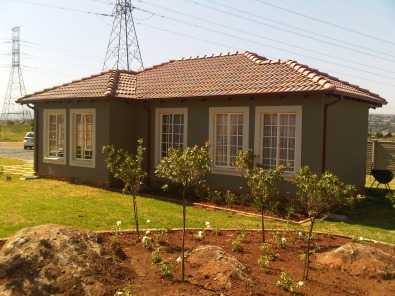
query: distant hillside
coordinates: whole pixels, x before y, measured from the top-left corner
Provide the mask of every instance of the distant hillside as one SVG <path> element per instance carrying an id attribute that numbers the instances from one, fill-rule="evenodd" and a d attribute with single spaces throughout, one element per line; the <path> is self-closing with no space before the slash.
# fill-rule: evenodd
<path id="1" fill-rule="evenodd" d="M 369 134 L 374 134 L 379 132 L 390 133 L 394 133 L 395 135 L 395 114 L 369 114 Z"/>

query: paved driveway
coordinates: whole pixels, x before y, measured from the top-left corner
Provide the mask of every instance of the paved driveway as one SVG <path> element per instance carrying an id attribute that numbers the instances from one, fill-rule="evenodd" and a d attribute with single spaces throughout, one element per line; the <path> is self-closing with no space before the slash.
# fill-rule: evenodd
<path id="1" fill-rule="evenodd" d="M 34 158 L 34 151 L 32 150 L 24 150 L 23 147 L 23 143 L 21 142 L 0 142 L 0 157 L 6 157 L 25 160 L 30 161 L 32 162 Z"/>

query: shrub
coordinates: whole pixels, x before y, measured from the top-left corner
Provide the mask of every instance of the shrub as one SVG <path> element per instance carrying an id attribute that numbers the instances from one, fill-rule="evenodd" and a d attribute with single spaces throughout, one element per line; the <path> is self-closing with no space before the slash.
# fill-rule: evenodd
<path id="1" fill-rule="evenodd" d="M 171 263 L 166 261 L 163 261 L 159 263 L 160 273 L 161 271 L 161 276 L 164 278 L 171 279 L 173 276 L 174 266 L 175 265 Z"/>
<path id="2" fill-rule="evenodd" d="M 276 198 L 279 193 L 279 186 L 282 180 L 283 180 L 281 168 L 266 170 L 260 167 L 252 168 L 252 155 L 250 151 L 239 150 L 238 154 L 235 162 L 245 180 L 250 193 L 255 202 L 259 208 L 261 213 L 262 242 L 265 242 L 264 211 L 265 206 L 272 207 L 277 204 Z"/>
<path id="3" fill-rule="evenodd" d="M 265 255 L 261 255 L 258 259 L 258 266 L 262 268 L 264 270 L 269 267 L 271 259 L 269 256 Z"/>
<path id="4" fill-rule="evenodd" d="M 158 177 L 166 179 L 172 183 L 180 185 L 182 188 L 182 201 L 183 223 L 182 248 L 182 281 L 184 281 L 185 275 L 185 261 L 184 255 L 185 249 L 186 205 L 186 191 L 200 185 L 200 184 L 204 183 L 211 169 L 211 162 L 209 156 L 209 149 L 207 144 L 201 147 L 198 146 L 188 147 L 184 149 L 170 149 L 167 156 L 162 159 L 156 169 L 155 173 Z"/>
<path id="5" fill-rule="evenodd" d="M 160 249 L 159 247 L 155 249 L 151 254 L 151 260 L 153 264 L 158 264 L 163 261 L 162 260 L 162 259 L 160 255 Z"/>
<path id="6" fill-rule="evenodd" d="M 346 185 L 342 182 L 334 175 L 328 172 L 326 172 L 321 175 L 313 174 L 308 167 L 304 167 L 299 170 L 296 177 L 297 193 L 298 201 L 306 214 L 310 217 L 310 227 L 307 239 L 307 244 L 305 260 L 304 276 L 304 280 L 308 280 L 309 266 L 310 245 L 315 219 L 336 209 L 346 205 L 351 201 L 355 190 L 352 186 Z"/>
<path id="7" fill-rule="evenodd" d="M 105 156 L 105 160 L 107 168 L 113 176 L 123 182 L 123 193 L 132 195 L 133 210 L 134 214 L 135 225 L 138 237 L 139 237 L 139 230 L 138 215 L 136 197 L 140 189 L 143 179 L 147 175 L 142 166 L 143 160 L 143 156 L 145 149 L 143 146 L 143 140 L 139 139 L 137 142 L 137 150 L 135 156 L 122 149 L 117 149 L 112 145 L 104 146 L 102 151 Z"/>
<path id="8" fill-rule="evenodd" d="M 275 284 L 284 290 L 289 292 L 295 295 L 296 293 L 297 295 L 297 290 L 303 286 L 304 284 L 304 282 L 303 281 L 295 282 L 287 272 L 281 272 L 279 280 Z"/>

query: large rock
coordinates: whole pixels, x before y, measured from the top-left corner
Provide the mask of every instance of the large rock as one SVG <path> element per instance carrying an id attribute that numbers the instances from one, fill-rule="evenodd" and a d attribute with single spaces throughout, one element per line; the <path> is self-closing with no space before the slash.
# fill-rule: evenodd
<path id="1" fill-rule="evenodd" d="M 95 234 L 90 233 L 59 225 L 45 225 L 23 229 L 7 241 L 0 251 L 0 295 L 5 296 L 32 295 L 36 296 L 55 295 L 85 295 L 89 296 L 114 295 L 114 288 L 128 280 L 128 274 L 130 274 L 126 268 L 119 265 L 120 260 L 111 248 L 104 248 Z"/>
<path id="2" fill-rule="evenodd" d="M 355 275 L 365 275 L 371 277 L 377 277 L 385 279 L 391 279 L 395 278 L 395 257 L 372 245 L 350 242 L 336 249 L 317 255 L 316 259 L 319 264 L 334 268 L 338 268 Z"/>
<path id="3" fill-rule="evenodd" d="M 225 253 L 223 249 L 217 246 L 205 245 L 207 246 L 200 246 L 194 249 L 187 258 L 188 267 L 187 270 L 191 282 L 198 285 L 201 285 L 210 290 L 216 290 L 231 289 L 233 281 L 240 281 L 249 286 L 253 283 L 246 273 L 246 267 L 236 259 L 236 258 Z"/>

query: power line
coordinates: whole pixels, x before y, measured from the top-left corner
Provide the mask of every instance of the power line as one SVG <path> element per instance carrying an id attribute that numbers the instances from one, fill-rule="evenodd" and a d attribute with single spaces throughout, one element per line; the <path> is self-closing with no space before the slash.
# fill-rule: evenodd
<path id="1" fill-rule="evenodd" d="M 395 60 L 380 56 L 370 52 L 358 49 L 358 48 L 346 46 L 333 42 L 326 40 L 321 39 L 316 37 L 304 34 L 297 31 L 281 28 L 279 27 L 260 20 L 254 20 L 229 11 L 225 11 L 217 8 L 210 5 L 204 4 L 194 0 L 188 0 L 196 5 L 210 9 L 218 12 L 236 17 L 247 21 L 261 24 L 279 31 L 290 33 L 296 35 L 316 41 L 340 48 L 342 48 L 353 52 L 354 53 L 356 52 L 365 55 L 373 57 L 390 62 L 395 63 Z"/>
<path id="2" fill-rule="evenodd" d="M 287 42 L 282 41 L 254 34 L 249 31 L 244 30 L 232 27 L 218 23 L 212 21 L 208 19 L 183 13 L 179 11 L 155 4 L 155 6 L 168 11 L 182 15 L 186 17 L 191 18 L 202 21 L 206 24 L 207 23 L 222 27 L 223 28 L 241 33 L 248 36 L 257 36 L 257 38 L 266 40 L 280 44 L 290 47 L 299 49 L 317 54 L 326 56 L 331 57 L 337 60 L 341 60 L 343 58 L 336 57 L 331 55 L 307 48 L 302 47 L 295 44 L 291 44 Z M 391 80 L 394 80 L 394 78 L 381 74 L 376 73 L 369 70 L 366 70 L 346 65 L 337 62 L 329 61 L 320 57 L 315 57 L 279 47 L 263 43 L 260 43 L 261 45 L 283 51 L 289 52 L 298 55 L 303 55 L 310 58 L 322 61 L 326 63 L 332 64 L 362 72 L 364 72 L 372 75 L 384 77 Z M 208 27 L 188 22 L 161 14 L 156 13 L 156 16 L 163 18 L 166 18 L 175 22 L 186 24 L 186 25 L 199 28 L 219 34 L 226 35 L 229 37 L 247 41 L 252 43 L 256 43 L 256 41 L 225 32 L 216 30 L 211 27 Z M 353 63 L 361 65 L 365 67 L 372 68 L 378 67 L 372 66 L 357 62 L 353 61 Z M 135 9 L 149 13 L 153 12 L 145 9 L 137 8 Z M 395 73 L 395 72 L 389 71 L 385 69 L 379 68 L 380 71 L 389 72 Z M 143 3 L 152 4 L 142 0 L 138 0 Z M 350 62 L 350 60 L 346 59 L 345 62 Z"/>
<path id="3" fill-rule="evenodd" d="M 210 0 L 210 4 L 217 2 L 216 6 L 217 5 L 231 10 L 232 11 L 236 11 L 242 14 L 258 19 L 261 23 L 266 24 L 261 20 L 264 20 L 284 27 L 287 29 L 275 27 L 273 24 L 268 24 L 273 28 L 278 30 L 287 31 L 290 33 L 299 35 L 306 38 L 312 38 L 318 36 L 325 38 L 325 40 L 320 39 L 316 38 L 312 39 L 314 40 L 328 44 L 327 39 L 338 42 L 342 45 L 346 44 L 354 48 L 349 50 L 359 49 L 363 49 L 369 52 L 375 52 L 382 55 L 386 56 L 390 56 L 395 58 L 395 55 L 375 49 L 370 48 L 363 45 L 359 44 L 352 43 L 348 41 L 335 38 L 329 35 L 324 34 L 315 32 L 301 27 L 274 19 L 268 18 L 239 8 L 222 3 L 223 0 L 219 4 L 217 0 Z M 300 32 L 305 32 L 314 36 L 307 36 L 303 34 L 300 34 Z M 294 28 L 297 32 L 288 30 L 288 28 Z"/>
<path id="4" fill-rule="evenodd" d="M 187 34 L 183 32 L 176 31 L 167 29 L 163 27 L 158 27 L 146 24 L 139 24 L 144 26 L 161 32 L 170 33 L 170 34 L 182 37 L 186 37 L 190 39 L 199 41 L 211 44 L 218 45 L 234 50 L 240 50 L 240 48 L 236 46 L 227 44 L 220 42 L 204 39 L 199 38 L 194 35 Z M 337 71 L 338 73 L 343 75 L 346 76 L 354 77 L 361 80 L 364 80 L 371 83 L 383 85 L 387 85 L 395 88 L 395 84 L 391 84 L 383 82 L 384 81 L 372 80 L 372 79 L 356 75 Z M 267 56 L 268 58 L 272 59 L 274 59 L 269 56 Z"/>
<path id="5" fill-rule="evenodd" d="M 308 15 L 283 7 L 274 4 L 263 0 L 255 0 L 255 1 L 267 6 L 270 6 L 283 11 L 308 19 L 312 21 L 324 24 L 349 32 L 368 38 L 373 39 L 377 41 L 383 42 L 394 46 L 395 42 L 388 40 L 369 34 L 344 26 L 340 25 L 318 18 Z"/>
<path id="6" fill-rule="evenodd" d="M 61 6 L 45 3 L 29 1 L 25 0 L 18 0 L 19 3 L 23 3 L 31 5 L 43 7 L 60 10 L 65 11 L 75 12 L 92 15 L 102 16 L 109 17 L 113 17 L 113 15 L 111 14 L 96 12 L 74 8 Z M 13 0 L 13 3 L 15 3 L 15 0 Z"/>

